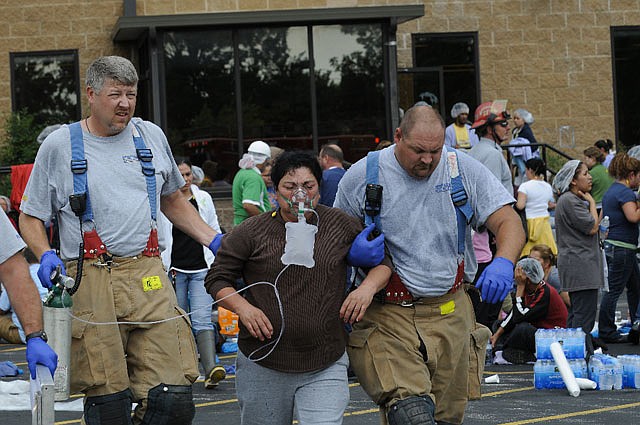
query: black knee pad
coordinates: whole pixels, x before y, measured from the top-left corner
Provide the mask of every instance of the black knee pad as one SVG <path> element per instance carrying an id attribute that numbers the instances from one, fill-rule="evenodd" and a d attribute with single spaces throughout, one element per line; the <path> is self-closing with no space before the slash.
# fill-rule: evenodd
<path id="1" fill-rule="evenodd" d="M 131 413 L 132 407 L 132 392 L 128 389 L 117 393 L 107 395 L 91 397 L 87 397 L 84 404 L 84 420 L 87 425 L 132 425 Z"/>
<path id="2" fill-rule="evenodd" d="M 186 386 L 161 384 L 149 390 L 146 411 L 142 421 L 140 425 L 190 425 L 195 415 L 195 407 L 193 402 L 192 389 L 191 385 Z"/>
<path id="3" fill-rule="evenodd" d="M 414 396 L 401 400 L 395 403 L 391 406 L 387 415 L 389 425 L 435 425 L 434 413 L 435 411 L 435 406 L 432 400 L 429 396 Z"/>

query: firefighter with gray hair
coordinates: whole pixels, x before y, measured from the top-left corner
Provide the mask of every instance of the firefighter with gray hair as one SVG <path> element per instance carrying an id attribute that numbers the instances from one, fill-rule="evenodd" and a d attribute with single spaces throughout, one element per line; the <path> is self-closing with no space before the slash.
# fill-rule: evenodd
<path id="1" fill-rule="evenodd" d="M 71 392 L 84 392 L 84 422 L 88 425 L 106 424 L 183 425 L 191 424 L 195 411 L 192 395 L 192 384 L 199 375 L 195 347 L 188 320 L 178 305 L 175 294 L 159 257 L 164 238 L 158 235 L 156 220 L 160 211 L 179 229 L 215 253 L 223 237 L 206 224 L 192 205 L 178 191 L 185 183 L 175 162 L 167 140 L 161 129 L 152 123 L 133 116 L 136 104 L 138 76 L 134 65 L 123 57 L 107 56 L 96 59 L 87 69 L 86 90 L 91 115 L 79 122 L 63 126 L 49 135 L 40 147 L 22 200 L 20 222 L 25 240 L 40 260 L 39 277 L 44 286 L 51 287 L 51 272 L 57 269 L 75 279 L 75 285 L 68 292 L 73 295 L 73 314 L 71 350 Z M 43 224 L 54 216 L 58 216 L 60 229 L 60 257 L 49 246 Z M 132 416 L 132 402 L 138 403 Z"/>

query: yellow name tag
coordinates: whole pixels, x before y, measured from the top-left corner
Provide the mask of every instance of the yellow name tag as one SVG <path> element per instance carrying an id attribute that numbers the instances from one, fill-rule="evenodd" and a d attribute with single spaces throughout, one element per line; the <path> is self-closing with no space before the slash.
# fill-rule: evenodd
<path id="1" fill-rule="evenodd" d="M 441 315 L 444 315 L 452 313 L 455 311 L 455 301 L 451 300 L 440 306 Z"/>
<path id="2" fill-rule="evenodd" d="M 159 276 L 149 276 L 151 277 L 146 277 L 142 278 L 142 281 L 143 289 L 146 293 L 148 291 L 161 289 L 163 287 Z"/>

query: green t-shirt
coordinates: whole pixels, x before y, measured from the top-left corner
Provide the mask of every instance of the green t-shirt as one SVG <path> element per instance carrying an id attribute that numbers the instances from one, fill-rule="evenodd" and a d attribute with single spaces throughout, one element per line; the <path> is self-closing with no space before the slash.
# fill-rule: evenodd
<path id="1" fill-rule="evenodd" d="M 614 180 L 608 173 L 608 169 L 601 164 L 597 164 L 588 171 L 592 177 L 592 187 L 591 194 L 597 204 L 600 204 L 605 193 L 614 181 Z"/>
<path id="2" fill-rule="evenodd" d="M 234 225 L 238 225 L 249 217 L 249 215 L 242 205 L 244 203 L 249 203 L 257 206 L 261 212 L 265 212 L 271 209 L 270 203 L 266 186 L 260 174 L 254 169 L 241 169 L 236 174 L 233 181 L 232 192 L 232 197 L 234 212 Z"/>

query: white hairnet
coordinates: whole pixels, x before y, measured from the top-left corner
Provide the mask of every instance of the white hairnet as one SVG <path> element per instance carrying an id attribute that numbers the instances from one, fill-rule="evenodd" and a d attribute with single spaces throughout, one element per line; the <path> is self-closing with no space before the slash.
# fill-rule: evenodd
<path id="1" fill-rule="evenodd" d="M 533 124 L 534 120 L 533 116 L 530 112 L 525 109 L 519 108 L 514 111 L 514 114 L 516 114 L 522 118 L 524 122 L 530 125 Z"/>
<path id="2" fill-rule="evenodd" d="M 627 151 L 627 155 L 633 158 L 640 160 L 640 145 L 637 145 L 632 147 Z"/>
<path id="3" fill-rule="evenodd" d="M 560 195 L 568 191 L 570 187 L 570 184 L 574 177 L 577 169 L 581 162 L 582 161 L 576 160 L 570 160 L 559 170 L 554 179 L 552 185 L 554 192 Z"/>
<path id="4" fill-rule="evenodd" d="M 7 211 L 5 212 L 10 212 L 11 210 L 11 204 L 10 200 L 7 196 L 1 195 L 0 194 L 0 198 L 4 200 L 7 206 Z"/>
<path id="5" fill-rule="evenodd" d="M 267 156 L 262 154 L 252 152 L 248 152 L 243 155 L 238 164 L 240 169 L 251 169 L 257 165 L 262 164 L 269 158 Z"/>
<path id="6" fill-rule="evenodd" d="M 451 110 L 451 118 L 455 119 L 456 118 L 462 113 L 469 114 L 469 109 L 468 105 L 462 102 L 457 102 L 459 103 L 454 104 Z"/>
<path id="7" fill-rule="evenodd" d="M 203 169 L 197 166 L 191 166 L 192 170 L 193 182 L 194 184 L 199 185 L 204 179 L 204 173 Z"/>
<path id="8" fill-rule="evenodd" d="M 516 267 L 520 267 L 531 281 L 532 283 L 537 284 L 544 279 L 544 272 L 542 266 L 538 260 L 533 258 L 525 258 L 518 261 Z"/>

